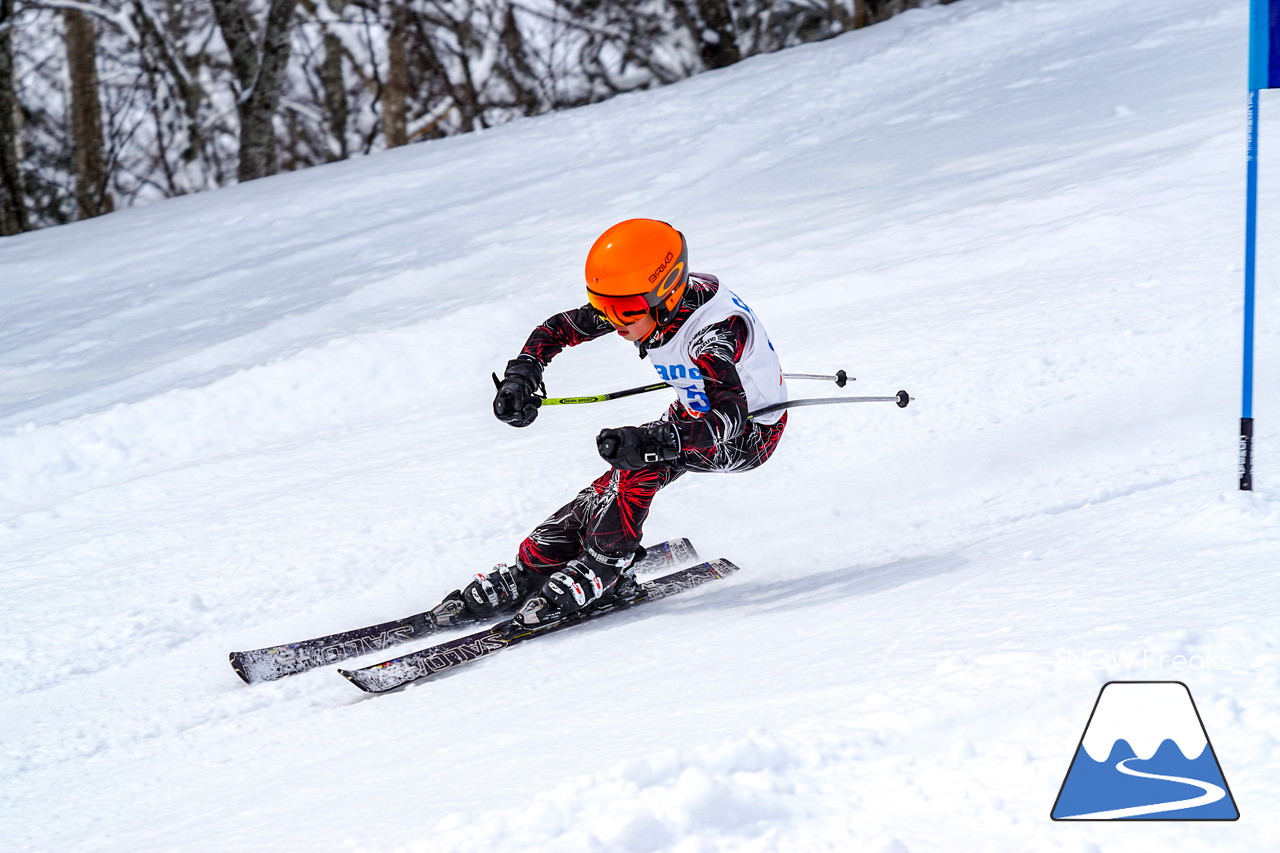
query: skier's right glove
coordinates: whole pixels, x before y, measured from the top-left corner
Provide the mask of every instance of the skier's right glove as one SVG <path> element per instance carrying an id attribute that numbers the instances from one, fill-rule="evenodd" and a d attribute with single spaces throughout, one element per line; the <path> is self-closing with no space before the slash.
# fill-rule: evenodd
<path id="1" fill-rule="evenodd" d="M 617 468 L 628 470 L 639 470 L 675 460 L 680 456 L 680 442 L 676 428 L 671 423 L 659 421 L 641 426 L 631 426 L 602 430 L 597 437 L 598 452 L 605 461 Z"/>
<path id="2" fill-rule="evenodd" d="M 494 415 L 500 420 L 514 427 L 526 427 L 536 419 L 541 400 L 535 393 L 542 381 L 542 366 L 531 359 L 517 358 L 508 362 L 503 379 L 498 387 L 493 406 Z"/>

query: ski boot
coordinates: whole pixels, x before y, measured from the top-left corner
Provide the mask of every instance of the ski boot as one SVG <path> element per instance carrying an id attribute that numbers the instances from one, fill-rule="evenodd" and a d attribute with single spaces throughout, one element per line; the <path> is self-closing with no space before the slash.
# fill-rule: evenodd
<path id="1" fill-rule="evenodd" d="M 514 621 L 525 627 L 548 626 L 568 617 L 615 600 L 635 600 L 644 594 L 634 576 L 634 553 L 619 557 L 610 557 L 589 549 L 549 577 L 538 591 L 522 603 Z"/>
<path id="2" fill-rule="evenodd" d="M 504 611 L 513 610 L 526 595 L 533 590 L 536 581 L 531 580 L 531 574 L 518 563 L 512 567 L 500 562 L 489 574 L 477 574 L 475 580 L 461 590 L 454 590 L 438 605 L 430 611 L 433 623 L 440 628 L 467 625 L 490 619 Z"/>

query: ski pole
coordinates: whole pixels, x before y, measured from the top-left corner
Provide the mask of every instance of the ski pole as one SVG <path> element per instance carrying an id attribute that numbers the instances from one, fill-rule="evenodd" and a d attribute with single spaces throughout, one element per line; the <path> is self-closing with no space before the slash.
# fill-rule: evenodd
<path id="1" fill-rule="evenodd" d="M 901 408 L 905 408 L 913 398 L 904 390 L 900 390 L 897 394 L 890 396 L 834 397 L 790 400 L 770 405 L 749 414 L 748 418 L 755 418 L 781 409 L 806 406 L 845 403 L 868 402 L 894 402 Z"/>
<path id="2" fill-rule="evenodd" d="M 856 378 L 848 377 L 845 370 L 841 369 L 834 375 L 825 375 L 801 373 L 784 373 L 784 378 L 789 379 L 802 379 L 834 381 L 838 387 L 845 387 L 848 381 L 856 381 Z"/>
<path id="3" fill-rule="evenodd" d="M 663 381 L 653 384 L 617 391 L 581 397 L 539 398 L 538 406 L 550 405 L 563 405 L 601 402 L 672 387 Z"/>
<path id="4" fill-rule="evenodd" d="M 564 405 L 602 402 L 672 387 L 664 382 L 650 384 L 607 393 L 575 397 L 560 397 L 556 398 L 534 395 L 539 405 Z M 856 381 L 856 378 L 848 377 L 845 370 L 840 369 L 833 375 L 798 373 L 784 373 L 785 379 L 807 379 L 827 381 L 834 381 L 838 387 L 844 387 L 850 381 Z M 500 387 L 501 381 L 493 372 L 492 377 L 495 387 Z"/>

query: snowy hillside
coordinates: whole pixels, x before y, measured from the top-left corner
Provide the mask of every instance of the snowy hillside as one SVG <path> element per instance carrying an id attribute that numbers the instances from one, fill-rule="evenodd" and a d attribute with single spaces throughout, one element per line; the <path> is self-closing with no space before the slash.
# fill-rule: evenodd
<path id="1" fill-rule="evenodd" d="M 366 851 L 1256 851 L 1280 848 L 1280 428 L 1280 241 L 1280 103 L 1264 95 L 1256 493 L 1236 492 L 1247 4 L 1241 0 L 967 0 L 604 104 L 0 241 L 0 655 L 8 682 L 0 706 L 0 848 L 21 850 Z M 252 688 L 231 673 L 226 654 L 410 614 L 502 559 L 529 529 L 603 470 L 592 441 L 598 429 L 652 419 L 669 401 L 662 393 L 543 412 L 534 427 L 514 431 L 492 418 L 490 379 L 541 319 L 582 302 L 581 260 L 602 229 L 632 215 L 669 219 L 689 237 L 693 270 L 717 274 L 761 315 L 789 372 L 850 371 L 858 395 L 910 390 L 917 402 L 796 409 L 776 456 L 756 473 L 686 476 L 655 500 L 648 540 L 684 535 L 743 570 L 702 590 L 555 636 L 390 695 L 364 696 L 329 668 Z M 1242 817 L 1235 823 L 1054 824 L 1048 816 L 1100 686 L 1111 679 L 1183 680 L 1189 686 Z M 553 395 L 591 394 L 654 381 L 625 341 L 603 340 L 564 353 L 546 374 Z M 839 392 L 800 382 L 793 395 Z"/>

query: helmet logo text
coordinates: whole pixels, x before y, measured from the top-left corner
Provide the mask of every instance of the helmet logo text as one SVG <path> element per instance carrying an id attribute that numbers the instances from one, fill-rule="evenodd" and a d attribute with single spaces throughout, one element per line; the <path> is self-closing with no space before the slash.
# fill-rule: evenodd
<path id="1" fill-rule="evenodd" d="M 651 284 L 656 282 L 658 278 L 667 268 L 674 258 L 673 253 L 668 252 L 662 262 L 649 277 L 648 280 Z"/>

